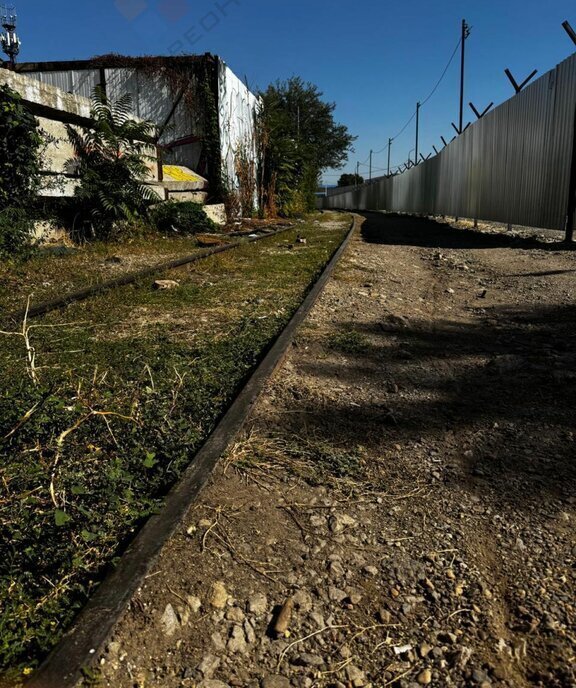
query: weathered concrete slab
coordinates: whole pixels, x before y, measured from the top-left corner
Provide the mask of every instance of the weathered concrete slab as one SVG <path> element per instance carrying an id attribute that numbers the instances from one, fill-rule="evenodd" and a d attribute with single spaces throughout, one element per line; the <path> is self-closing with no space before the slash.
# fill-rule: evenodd
<path id="1" fill-rule="evenodd" d="M 210 205 L 206 205 L 204 208 L 206 215 L 216 224 L 222 226 L 227 224 L 227 217 L 225 208 L 224 204 L 214 204 Z"/>

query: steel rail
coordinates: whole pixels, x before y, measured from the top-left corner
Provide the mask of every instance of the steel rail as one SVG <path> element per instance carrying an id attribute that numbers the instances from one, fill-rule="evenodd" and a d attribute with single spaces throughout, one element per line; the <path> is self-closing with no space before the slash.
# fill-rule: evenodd
<path id="1" fill-rule="evenodd" d="M 288 231 L 295 227 L 283 227 L 282 229 L 255 237 L 249 238 L 245 241 L 236 241 L 219 246 L 202 250 L 194 254 L 189 254 L 180 258 L 156 264 L 147 268 L 132 272 L 110 280 L 78 290 L 59 298 L 46 301 L 32 307 L 28 311 L 27 317 L 32 318 L 42 316 L 52 311 L 62 309 L 73 303 L 85 300 L 109 290 L 132 284 L 142 279 L 183 266 L 194 263 L 216 254 L 235 249 L 241 246 L 275 236 Z M 20 321 L 26 316 L 26 310 L 22 309 L 6 316 L 7 321 Z"/>
<path id="2" fill-rule="evenodd" d="M 316 302 L 359 225 L 360 217 L 356 215 L 346 236 L 290 321 L 274 342 L 205 443 L 192 460 L 190 465 L 166 498 L 161 512 L 148 520 L 136 536 L 114 569 L 98 588 L 70 629 L 38 670 L 25 684 L 26 688 L 74 688 L 82 677 L 82 671 L 93 664 L 137 589 L 141 586 L 164 545 L 180 525 L 212 474 L 222 454 L 229 448 L 244 424 L 269 379 L 282 362 L 296 332 Z"/>

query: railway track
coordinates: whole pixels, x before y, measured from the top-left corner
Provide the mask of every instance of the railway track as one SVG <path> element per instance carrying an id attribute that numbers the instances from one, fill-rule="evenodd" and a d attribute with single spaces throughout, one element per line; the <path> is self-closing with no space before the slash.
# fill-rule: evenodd
<path id="1" fill-rule="evenodd" d="M 295 314 L 271 346 L 263 359 L 242 388 L 210 436 L 193 458 L 188 468 L 166 498 L 161 512 L 149 519 L 136 536 L 114 569 L 98 588 L 71 628 L 41 666 L 25 684 L 27 688 L 73 688 L 81 679 L 84 671 L 93 663 L 134 594 L 149 572 L 164 545 L 173 534 L 209 479 L 219 459 L 235 439 L 259 397 L 267 381 L 280 364 L 297 330 L 316 302 L 354 233 L 360 218 L 356 215 L 348 232 Z M 122 278 L 121 284 L 100 285 L 93 293 L 130 283 L 125 281 L 129 276 L 134 281 L 159 271 L 166 271 L 168 263 Z M 172 267 L 177 267 L 238 246 L 241 242 L 170 263 Z M 35 309 L 34 316 L 70 304 L 70 296 L 57 303 L 43 304 L 44 310 Z M 75 300 L 89 297 L 85 290 L 77 294 Z"/>
<path id="2" fill-rule="evenodd" d="M 135 271 L 105 282 L 78 290 L 59 298 L 47 300 L 28 309 L 22 309 L 9 314 L 6 319 L 12 322 L 20 322 L 24 317 L 31 318 L 39 317 L 73 304 L 101 294 L 107 291 L 132 284 L 142 279 L 174 269 L 195 263 L 214 255 L 232 250 L 249 243 L 257 242 L 289 231 L 292 227 L 283 227 L 282 229 L 272 232 L 263 233 L 257 236 L 202 250 L 196 253 L 187 255 L 170 261 L 165 261 L 141 270 Z"/>

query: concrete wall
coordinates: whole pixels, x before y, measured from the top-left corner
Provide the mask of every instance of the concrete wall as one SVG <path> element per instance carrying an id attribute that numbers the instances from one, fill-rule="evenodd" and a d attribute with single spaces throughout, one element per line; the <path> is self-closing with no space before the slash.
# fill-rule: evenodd
<path id="1" fill-rule="evenodd" d="M 74 95 L 30 77 L 2 68 L 0 72 L 0 83 L 6 83 L 29 103 L 48 107 L 58 111 L 86 118 L 90 118 L 90 102 L 89 98 Z"/>
<path id="2" fill-rule="evenodd" d="M 240 145 L 246 145 L 251 154 L 256 168 L 256 147 L 254 133 L 255 116 L 259 100 L 219 57 L 207 55 L 184 58 L 164 58 L 165 66 L 177 70 L 186 69 L 189 76 L 185 94 L 178 88 L 171 87 L 169 80 L 164 74 L 151 72 L 138 58 L 118 58 L 116 66 L 109 66 L 104 59 L 100 65 L 97 60 L 71 63 L 50 63 L 20 64 L 17 68 L 46 85 L 58 86 L 79 95 L 89 95 L 96 84 L 104 84 L 111 100 L 128 93 L 132 94 L 134 115 L 154 122 L 162 131 L 159 143 L 164 146 L 163 157 L 165 165 L 184 165 L 210 180 L 215 178 L 214 166 L 218 165 L 228 185 L 233 188 L 238 186 L 235 161 L 236 153 Z M 207 137 L 211 132 L 207 130 L 207 123 L 211 117 L 206 85 L 217 102 L 220 145 L 220 157 L 208 155 Z M 211 75 L 208 84 L 203 81 L 203 76 Z M 189 60 L 188 66 L 181 61 Z"/>
<path id="3" fill-rule="evenodd" d="M 42 157 L 42 166 L 45 173 L 45 187 L 42 191 L 42 195 L 53 197 L 72 196 L 77 183 L 70 175 L 69 161 L 74 158 L 74 151 L 68 139 L 66 125 L 81 126 L 90 126 L 91 101 L 87 97 L 72 94 L 30 76 L 16 73 L 0 67 L 0 84 L 6 84 L 21 95 L 26 105 L 37 118 L 41 129 L 48 135 L 49 142 Z M 158 179 L 158 170 L 155 160 L 151 160 L 147 163 L 150 171 L 149 180 L 154 181 Z M 156 157 L 155 148 L 149 148 L 148 155 Z"/>
<path id="4" fill-rule="evenodd" d="M 166 146 L 194 135 L 198 140 L 176 146 L 164 152 L 164 163 L 171 165 L 183 165 L 203 175 L 207 173 L 202 161 L 203 139 L 205 135 L 201 92 L 195 79 L 192 75 L 188 86 L 190 93 L 187 103 L 181 98 L 181 94 L 172 90 L 167 82 L 162 76 L 149 73 L 137 66 L 90 68 L 87 61 L 74 67 L 64 68 L 65 62 L 61 68 L 42 69 L 40 64 L 36 70 L 25 72 L 32 78 L 53 86 L 71 91 L 75 94 L 90 97 L 95 87 L 103 84 L 110 99 L 115 100 L 128 93 L 132 96 L 133 113 L 135 117 L 152 121 L 159 127 L 165 127 L 159 143 Z M 198 110 L 192 114 L 188 105 L 189 101 L 198 102 Z"/>
<path id="5" fill-rule="evenodd" d="M 64 119 L 71 115 L 70 119 L 75 121 L 79 118 L 90 120 L 90 99 L 66 93 L 59 89 L 30 78 L 5 69 L 0 69 L 0 84 L 6 84 L 21 95 L 27 105 L 37 117 L 41 129 L 55 140 L 48 145 L 43 155 L 42 168 L 50 174 L 46 177 L 46 187 L 42 193 L 48 196 L 59 196 L 72 195 L 76 184 L 73 180 L 66 177 L 67 161 L 74 157 L 74 151 L 68 140 Z M 44 113 L 45 117 L 38 113 Z"/>

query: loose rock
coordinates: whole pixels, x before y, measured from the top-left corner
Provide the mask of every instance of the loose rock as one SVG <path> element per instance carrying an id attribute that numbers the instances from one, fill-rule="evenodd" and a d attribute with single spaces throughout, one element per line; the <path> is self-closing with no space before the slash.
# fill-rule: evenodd
<path id="1" fill-rule="evenodd" d="M 213 584 L 212 589 L 212 594 L 210 602 L 213 607 L 217 609 L 225 609 L 229 596 L 224 583 L 222 581 L 218 581 Z"/>
<path id="2" fill-rule="evenodd" d="M 285 635 L 289 628 L 294 607 L 294 602 L 293 598 L 289 598 L 285 603 L 280 612 L 274 626 L 274 630 L 278 638 Z"/>
<path id="3" fill-rule="evenodd" d="M 257 593 L 251 597 L 248 602 L 248 609 L 250 613 L 257 616 L 261 616 L 267 612 L 268 608 L 268 601 L 266 595 L 262 593 Z"/>
<path id="4" fill-rule="evenodd" d="M 168 604 L 165 609 L 160 621 L 162 631 L 167 637 L 171 637 L 175 634 L 179 627 L 179 623 L 178 618 L 171 604 Z"/>
<path id="5" fill-rule="evenodd" d="M 172 280 L 156 280 L 153 284 L 153 288 L 156 290 L 172 290 L 178 288 L 180 285 L 178 281 Z"/>
<path id="6" fill-rule="evenodd" d="M 262 688 L 290 688 L 290 680 L 284 677 L 276 675 L 277 676 L 268 676 L 263 679 L 261 684 Z"/>
<path id="7" fill-rule="evenodd" d="M 418 684 L 423 685 L 429 685 L 432 681 L 432 674 L 431 670 L 427 668 L 419 674 L 417 678 Z"/>

